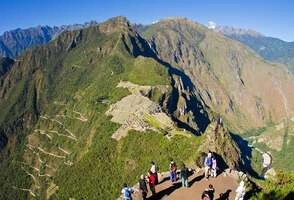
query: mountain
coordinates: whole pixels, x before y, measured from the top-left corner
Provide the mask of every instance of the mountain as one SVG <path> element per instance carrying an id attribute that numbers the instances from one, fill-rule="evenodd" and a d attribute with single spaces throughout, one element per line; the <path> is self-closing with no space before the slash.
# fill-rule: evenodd
<path id="1" fill-rule="evenodd" d="M 64 31 L 47 44 L 26 50 L 9 67 L 5 67 L 5 74 L 0 77 L 0 165 L 1 169 L 0 184 L 0 199 L 116 199 L 119 195 L 123 183 L 135 184 L 141 174 L 147 172 L 150 161 L 155 160 L 162 172 L 168 171 L 168 164 L 171 158 L 178 163 L 185 162 L 189 167 L 208 150 L 215 151 L 222 159 L 225 166 L 235 170 L 243 170 L 251 176 L 251 170 L 255 171 L 253 157 L 246 152 L 248 145 L 243 146 L 246 132 L 252 129 L 263 128 L 270 122 L 274 127 L 284 119 L 290 121 L 293 114 L 293 75 L 283 70 L 282 66 L 273 65 L 262 60 L 246 47 L 238 42 L 230 40 L 190 20 L 180 18 L 164 20 L 149 26 L 138 33 L 125 17 L 116 17 L 99 24 L 80 29 Z M 284 145 L 293 144 L 290 128 Z M 261 159 L 261 155 L 256 155 L 256 160 Z"/>
<path id="2" fill-rule="evenodd" d="M 261 127 L 270 122 L 278 122 L 283 118 L 293 116 L 294 106 L 291 102 L 294 97 L 293 76 L 283 69 L 283 67 L 275 64 L 271 64 L 259 58 L 249 49 L 237 42 L 227 39 L 221 35 L 187 19 L 175 18 L 176 19 L 164 20 L 150 26 L 147 30 L 142 33 L 149 41 L 153 48 L 164 61 L 169 63 L 181 70 L 190 78 L 196 88 L 199 99 L 209 108 L 215 112 L 221 114 L 226 121 L 237 131 L 255 127 Z"/>
<path id="3" fill-rule="evenodd" d="M 3 33 L 0 37 L 0 55 L 7 57 L 14 58 L 18 56 L 25 50 L 32 47 L 39 45 L 46 44 L 51 41 L 51 40 L 62 32 L 66 30 L 72 30 L 84 28 L 98 23 L 94 21 L 92 21 L 84 24 L 64 25 L 59 27 L 55 26 L 54 27 L 46 26 L 39 26 L 26 29 L 21 29 L 19 28 L 11 31 L 7 31 Z"/>
<path id="4" fill-rule="evenodd" d="M 294 42 L 287 42 L 277 38 L 269 37 L 263 35 L 252 30 L 248 30 L 235 28 L 226 26 L 217 26 L 215 31 L 222 33 L 227 37 L 240 42 L 246 45 L 254 50 L 258 54 L 265 59 L 273 62 L 282 63 L 288 67 L 291 72 L 294 72 Z"/>
<path id="5" fill-rule="evenodd" d="M 0 155 L 1 165 L 1 190 L 0 199 L 26 199 L 30 198 L 51 199 L 87 198 L 96 199 L 114 199 L 119 195 L 122 182 L 135 182 L 140 173 L 144 172 L 152 159 L 156 159 L 157 163 L 163 168 L 172 156 L 176 160 L 192 163 L 202 138 L 191 136 L 204 131 L 209 122 L 208 115 L 193 93 L 187 90 L 187 84 L 182 82 L 182 73 L 174 74 L 169 67 L 160 61 L 144 39 L 136 33 L 125 18 L 117 17 L 95 26 L 73 31 L 65 31 L 47 45 L 39 46 L 23 53 L 0 83 L 0 106 L 1 112 L 0 121 L 1 151 Z M 179 105 L 186 106 L 187 114 L 183 114 L 184 118 L 178 118 L 177 113 L 184 112 Z M 196 117 L 202 119 L 202 124 L 195 120 Z"/>

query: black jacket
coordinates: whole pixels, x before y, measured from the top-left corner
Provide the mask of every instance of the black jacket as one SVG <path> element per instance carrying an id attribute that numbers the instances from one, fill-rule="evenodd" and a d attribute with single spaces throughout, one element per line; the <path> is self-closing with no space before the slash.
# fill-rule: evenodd
<path id="1" fill-rule="evenodd" d="M 189 178 L 188 177 L 188 168 L 185 167 L 181 169 L 180 172 L 180 176 L 184 178 L 185 179 Z"/>
<path id="2" fill-rule="evenodd" d="M 140 179 L 139 182 L 139 189 L 143 191 L 149 191 L 147 189 L 147 185 L 145 180 L 144 179 Z"/>

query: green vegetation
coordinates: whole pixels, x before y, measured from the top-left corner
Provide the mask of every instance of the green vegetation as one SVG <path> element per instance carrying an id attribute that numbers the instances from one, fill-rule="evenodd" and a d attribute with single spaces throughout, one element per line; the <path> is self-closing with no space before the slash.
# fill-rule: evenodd
<path id="1" fill-rule="evenodd" d="M 128 80 L 134 83 L 141 85 L 165 85 L 169 84 L 168 75 L 167 69 L 160 64 L 154 60 L 150 58 L 146 58 L 142 57 L 138 56 L 140 57 L 137 57 L 130 72 L 129 74 L 128 72 Z"/>
<path id="2" fill-rule="evenodd" d="M 169 140 L 161 134 L 152 132 L 138 133 L 131 131 L 127 137 L 118 142 L 110 139 L 111 132 L 115 130 L 110 131 L 111 124 L 106 122 L 99 130 L 99 134 L 97 134 L 93 140 L 93 144 L 89 152 L 77 164 L 70 168 L 60 171 L 56 179 L 57 185 L 59 185 L 60 189 L 57 195 L 57 199 L 67 199 L 71 197 L 78 199 L 84 198 L 101 199 L 114 199 L 119 196 L 119 192 L 123 183 L 135 184 L 141 174 L 147 173 L 151 161 L 154 160 L 159 164 L 160 171 L 168 171 L 169 158 L 173 158 L 177 161 L 184 161 L 191 164 L 196 154 L 200 141 L 196 138 L 191 139 L 181 136 L 176 136 Z"/>
<path id="3" fill-rule="evenodd" d="M 0 106 L 3 110 L 0 121 L 10 120 L 13 122 L 24 113 L 32 113 L 36 116 L 38 111 L 43 117 L 30 122 L 31 130 L 26 132 L 19 130 L 23 135 L 22 143 L 18 145 L 19 151 L 13 151 L 13 144 L 9 144 L 11 159 L 1 163 L 1 170 L 6 173 L 0 178 L 1 190 L 1 199 L 26 199 L 30 192 L 12 189 L 12 186 L 28 189 L 32 188 L 37 197 L 42 199 L 46 198 L 46 189 L 54 183 L 58 188 L 57 192 L 52 195 L 50 199 L 114 199 L 119 196 L 119 191 L 124 181 L 134 185 L 141 173 L 146 173 L 151 160 L 155 160 L 159 165 L 162 171 L 168 170 L 168 162 L 171 156 L 177 161 L 191 163 L 196 156 L 198 147 L 203 137 L 193 138 L 177 135 L 168 140 L 162 133 L 149 131 L 142 133 L 131 130 L 128 136 L 118 142 L 110 137 L 121 125 L 110 122 L 110 118 L 104 114 L 112 104 L 129 94 L 129 90 L 116 87 L 120 80 L 125 80 L 142 85 L 169 85 L 169 76 L 166 68 L 151 58 L 146 58 L 141 56 L 135 57 L 125 49 L 120 32 L 102 33 L 95 27 L 82 30 L 81 36 L 79 31 L 61 34 L 58 38 L 45 47 L 36 48 L 23 57 L 25 66 L 20 67 L 17 72 L 11 73 L 9 78 L 14 81 L 11 88 L 6 86 L 9 101 L 2 101 Z M 32 178 L 24 173 L 24 169 L 35 175 L 40 189 L 30 186 L 35 184 Z M 38 167 L 40 172 L 54 175 L 50 178 L 37 176 L 36 172 L 32 167 Z M 36 155 L 24 145 L 27 144 L 32 146 L 40 155 L 41 163 Z M 37 147 L 56 155 L 61 155 L 61 158 L 50 155 L 40 151 Z M 156 91 L 152 96 L 157 99 L 161 96 L 160 91 Z M 28 162 L 28 166 L 19 164 L 13 161 Z M 47 165 L 57 169 L 55 173 Z M 75 45 L 71 45 L 73 40 L 77 41 Z M 30 55 L 34 57 L 33 61 L 29 59 Z M 62 152 L 60 148 L 68 152 L 68 154 Z M 73 165 L 64 165 L 65 161 Z M 4 151 L 4 158 L 9 153 Z M 81 115 L 87 119 L 83 122 Z M 75 39 L 80 36 L 81 40 Z M 22 78 L 18 81 L 20 74 Z"/>
<path id="4" fill-rule="evenodd" d="M 273 180 L 265 181 L 260 181 L 259 184 L 262 188 L 262 191 L 252 198 L 254 200 L 273 200 L 292 199 L 294 194 L 293 192 L 294 190 L 294 174 L 292 173 L 286 173 L 281 171 L 277 173 L 277 177 Z"/>

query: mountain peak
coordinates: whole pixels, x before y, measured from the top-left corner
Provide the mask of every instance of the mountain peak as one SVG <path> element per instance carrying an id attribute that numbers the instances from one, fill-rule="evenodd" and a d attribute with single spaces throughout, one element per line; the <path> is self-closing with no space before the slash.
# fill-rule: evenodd
<path id="1" fill-rule="evenodd" d="M 251 29 L 247 29 L 237 28 L 229 26 L 216 26 L 215 30 L 217 30 L 215 31 L 223 34 L 226 35 L 249 35 L 254 37 L 258 37 L 263 36 L 262 34 L 256 31 Z"/>
<path id="2" fill-rule="evenodd" d="M 152 24 L 161 23 L 165 23 L 169 24 L 172 23 L 185 24 L 196 25 L 194 24 L 198 25 L 198 23 L 192 20 L 185 17 L 166 17 L 168 18 L 161 19 L 158 21 L 157 21 L 154 23 Z"/>
<path id="3" fill-rule="evenodd" d="M 107 32 L 107 33 L 119 31 L 123 30 L 127 30 L 131 28 L 130 22 L 128 21 L 126 17 L 122 16 L 119 16 L 111 18 L 104 22 L 99 25 L 99 29 L 103 32 Z"/>

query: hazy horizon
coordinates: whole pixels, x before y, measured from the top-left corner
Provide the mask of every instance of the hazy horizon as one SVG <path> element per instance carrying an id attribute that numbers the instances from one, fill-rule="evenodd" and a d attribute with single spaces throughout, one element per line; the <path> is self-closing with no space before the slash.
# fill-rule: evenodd
<path id="1" fill-rule="evenodd" d="M 0 15 L 2 20 L 0 26 L 0 34 L 12 30 L 19 28 L 24 29 L 40 25 L 57 26 L 73 24 L 81 24 L 93 20 L 101 22 L 115 16 L 125 16 L 133 23 L 151 24 L 154 21 L 165 18 L 174 16 L 185 17 L 202 24 L 207 25 L 210 20 L 219 25 L 245 29 L 252 29 L 264 35 L 272 37 L 276 37 L 286 41 L 294 41 L 294 31 L 290 23 L 292 23 L 289 19 L 293 18 L 292 12 L 294 3 L 283 0 L 278 2 L 274 1 L 238 1 L 226 0 L 215 2 L 189 1 L 191 0 L 177 1 L 179 0 L 154 2 L 146 1 L 135 1 L 131 0 L 127 1 L 110 0 L 106 2 L 99 2 L 92 0 L 87 0 L 83 1 L 75 0 L 69 2 L 56 0 L 46 1 L 28 0 L 24 2 L 14 0 L 10 1 L 1 1 L 0 4 L 1 11 Z"/>

